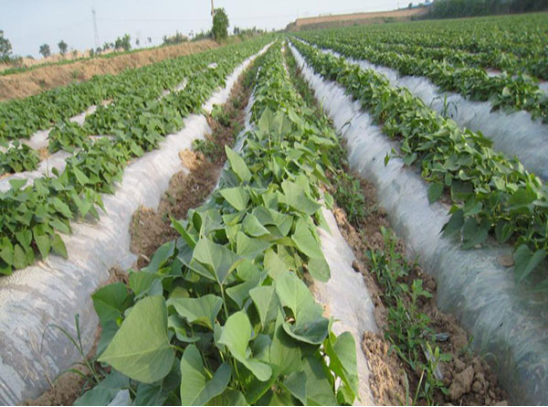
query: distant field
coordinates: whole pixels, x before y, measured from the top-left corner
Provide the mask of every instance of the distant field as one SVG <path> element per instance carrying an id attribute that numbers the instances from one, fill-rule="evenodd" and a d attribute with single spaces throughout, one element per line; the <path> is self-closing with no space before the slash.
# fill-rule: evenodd
<path id="1" fill-rule="evenodd" d="M 300 18 L 287 26 L 287 31 L 298 31 L 304 29 L 314 29 L 357 24 L 364 24 L 376 22 L 382 19 L 387 19 L 405 20 L 409 19 L 413 16 L 421 15 L 426 13 L 427 8 L 416 8 L 412 9 L 407 9 L 384 12 L 378 12 L 358 13 L 333 15 L 314 17 Z"/>
<path id="2" fill-rule="evenodd" d="M 67 85 L 74 82 L 82 82 L 91 79 L 94 75 L 115 74 L 129 68 L 137 68 L 157 62 L 167 58 L 173 58 L 207 50 L 219 46 L 216 42 L 210 40 L 198 41 L 200 42 L 186 43 L 172 46 L 155 48 L 136 52 L 127 53 L 108 58 L 95 58 L 76 61 L 72 63 L 47 65 L 30 70 L 0 77 L 0 100 L 19 98 L 35 95 L 45 90 Z"/>

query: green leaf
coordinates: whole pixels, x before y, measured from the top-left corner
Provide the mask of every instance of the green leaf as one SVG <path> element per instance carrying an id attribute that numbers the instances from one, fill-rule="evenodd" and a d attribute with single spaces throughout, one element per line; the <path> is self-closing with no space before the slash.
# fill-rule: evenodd
<path id="1" fill-rule="evenodd" d="M 308 198 L 305 193 L 305 189 L 299 184 L 286 180 L 282 184 L 282 189 L 284 193 L 285 197 L 286 203 L 293 209 L 304 213 L 310 215 L 314 214 L 321 206 L 321 205 Z"/>
<path id="2" fill-rule="evenodd" d="M 72 219 L 72 213 L 68 205 L 63 202 L 58 198 L 53 198 L 52 202 L 55 209 L 68 219 Z"/>
<path id="3" fill-rule="evenodd" d="M 238 211 L 242 211 L 245 210 L 248 204 L 250 197 L 249 193 L 245 189 L 241 187 L 236 187 L 232 188 L 226 188 L 219 191 L 220 194 L 225 198 L 228 203 Z"/>
<path id="4" fill-rule="evenodd" d="M 314 302 L 314 298 L 305 284 L 292 272 L 289 272 L 284 275 L 279 277 L 275 282 L 275 287 L 279 300 L 283 307 L 288 307 L 292 312 L 295 317 L 301 308 L 306 306 Z"/>
<path id="5" fill-rule="evenodd" d="M 253 358 L 248 358 L 248 344 L 251 338 L 252 333 L 251 324 L 246 312 L 240 311 L 230 316 L 222 330 L 221 336 L 218 343 L 226 346 L 234 358 L 240 362 L 252 372 L 259 381 L 266 381 L 272 376 L 272 369 L 267 365 Z"/>
<path id="6" fill-rule="evenodd" d="M 205 277 L 223 284 L 229 275 L 243 260 L 235 253 L 226 247 L 215 243 L 206 238 L 202 238 L 198 242 L 194 250 L 192 259 L 190 265 L 193 270 Z"/>
<path id="7" fill-rule="evenodd" d="M 206 405 L 210 400 L 224 392 L 227 387 L 231 377 L 232 369 L 228 363 L 223 363 L 217 370 L 211 379 L 203 364 L 202 357 L 195 345 L 189 345 L 185 350 L 181 362 L 181 378 L 182 378 L 180 391 L 181 405 L 185 406 L 198 405 Z"/>
<path id="8" fill-rule="evenodd" d="M 515 252 L 514 257 L 515 265 L 514 270 L 518 278 L 519 282 L 523 281 L 527 276 L 531 274 L 546 257 L 548 253 L 544 250 L 540 249 L 533 253 L 526 244 L 521 244 Z"/>
<path id="9" fill-rule="evenodd" d="M 478 224 L 475 218 L 467 218 L 464 224 L 463 233 L 463 249 L 467 250 L 472 248 L 477 245 L 483 243 L 487 239 L 489 230 L 488 228 Z"/>
<path id="10" fill-rule="evenodd" d="M 72 170 L 78 182 L 82 185 L 84 185 L 90 182 L 89 178 L 80 170 L 79 170 L 77 166 L 72 166 Z"/>
<path id="11" fill-rule="evenodd" d="M 183 224 L 174 218 L 170 216 L 171 221 L 172 225 L 175 229 L 190 247 L 193 248 L 196 246 L 196 242 L 194 238 L 187 230 Z"/>
<path id="12" fill-rule="evenodd" d="M 241 182 L 247 182 L 251 180 L 252 175 L 250 171 L 242 157 L 241 157 L 235 152 L 226 145 L 225 146 L 225 151 L 231 168 L 238 177 Z"/>
<path id="13" fill-rule="evenodd" d="M 60 219 L 56 218 L 50 222 L 50 225 L 57 230 L 63 233 L 68 234 L 70 233 L 70 228 L 63 222 Z"/>
<path id="14" fill-rule="evenodd" d="M 326 260 L 322 257 L 323 258 L 311 258 L 308 263 L 308 271 L 313 278 L 319 281 L 323 282 L 327 282 L 330 277 L 330 268 Z"/>
<path id="15" fill-rule="evenodd" d="M 462 209 L 459 209 L 453 214 L 448 222 L 444 225 L 442 229 L 443 233 L 447 236 L 451 236 L 455 234 L 461 230 L 464 224 L 464 214 Z"/>
<path id="16" fill-rule="evenodd" d="M 243 307 L 245 302 L 249 297 L 250 290 L 254 289 L 260 284 L 261 280 L 261 273 L 256 273 L 252 278 L 240 284 L 227 288 L 226 293 L 238 306 L 241 310 Z"/>
<path id="17" fill-rule="evenodd" d="M 169 342 L 167 324 L 167 311 L 164 298 L 157 296 L 153 297 L 147 297 L 136 303 L 107 348 L 98 360 L 103 363 L 107 363 L 117 370 L 132 379 L 145 383 L 152 383 L 162 379 L 169 373 L 175 356 Z"/>
<path id="18" fill-rule="evenodd" d="M 35 232 L 34 237 L 35 242 L 36 240 L 36 245 L 42 256 L 42 259 L 44 259 L 48 256 L 51 249 L 51 238 L 50 236 L 42 235 L 37 235 Z"/>
<path id="19" fill-rule="evenodd" d="M 292 310 L 295 320 L 294 325 L 284 321 L 283 327 L 287 334 L 299 341 L 315 345 L 322 343 L 327 336 L 329 325 L 329 320 L 323 317 L 323 309 L 321 305 L 317 304 L 306 286 L 294 273 L 289 273 L 279 278 L 276 282 L 276 290 L 282 306 L 290 308 Z"/>
<path id="20" fill-rule="evenodd" d="M 306 357 L 304 360 L 304 372 L 306 375 L 306 392 L 308 400 L 308 405 L 317 405 L 332 406 L 337 405 L 337 401 L 325 372 L 320 361 L 312 357 Z"/>
<path id="21" fill-rule="evenodd" d="M 236 252 L 237 254 L 250 260 L 252 260 L 263 252 L 272 244 L 266 241 L 253 238 L 249 238 L 246 234 L 242 232 L 238 232 L 236 235 L 236 245 L 237 249 Z"/>
<path id="22" fill-rule="evenodd" d="M 221 298 L 211 294 L 209 294 L 198 298 L 172 298 L 168 300 L 167 305 L 169 306 L 173 306 L 179 315 L 187 320 L 191 324 L 196 324 L 204 326 L 212 330 L 217 316 L 222 306 L 223 302 Z"/>
<path id="23" fill-rule="evenodd" d="M 141 270 L 145 272 L 155 273 L 159 271 L 168 261 L 174 253 L 175 247 L 174 241 L 171 241 L 164 244 L 157 249 L 152 258 L 148 266 Z"/>
<path id="24" fill-rule="evenodd" d="M 55 234 L 51 244 L 52 248 L 56 254 L 60 255 L 61 256 L 66 259 L 68 258 L 68 254 L 64 242 L 60 236 L 61 235 Z"/>
<path id="25" fill-rule="evenodd" d="M 307 378 L 305 373 L 301 371 L 302 372 L 294 372 L 289 375 L 283 383 L 283 386 L 295 397 L 304 405 L 308 404 L 307 403 L 307 392 L 306 390 Z"/>
<path id="26" fill-rule="evenodd" d="M 26 267 L 27 265 L 27 261 L 25 252 L 19 244 L 14 245 L 13 258 L 13 266 L 17 269 L 22 269 Z"/>
<path id="27" fill-rule="evenodd" d="M 296 224 L 295 231 L 292 237 L 292 240 L 300 251 L 310 258 L 322 258 L 324 257 L 319 244 L 315 237 L 310 230 L 307 222 L 300 218 L 299 218 Z"/>
<path id="28" fill-rule="evenodd" d="M 2 246 L 0 252 L 0 258 L 9 265 L 13 265 L 14 250 L 13 247 L 12 243 L 8 240 L 7 236 L 6 238 L 2 239 Z"/>
<path id="29" fill-rule="evenodd" d="M 351 393 L 350 396 L 353 400 L 358 393 L 359 381 L 357 366 L 356 351 L 356 346 L 354 338 L 349 332 L 345 332 L 337 337 L 331 332 L 330 337 L 326 342 L 326 353 L 329 357 L 331 370 L 347 385 Z"/>
<path id="30" fill-rule="evenodd" d="M 74 401 L 73 406 L 105 406 L 109 404 L 121 390 L 129 388 L 129 379 L 125 376 L 118 372 L 114 371 L 107 376 L 96 386 Z"/>
<path id="31" fill-rule="evenodd" d="M 245 233 L 251 236 L 255 237 L 259 237 L 271 234 L 259 221 L 253 214 L 248 214 L 245 218 L 243 222 L 243 229 Z"/>
<path id="32" fill-rule="evenodd" d="M 431 204 L 438 201 L 442 194 L 444 189 L 444 185 L 440 183 L 434 183 L 432 184 L 431 184 L 428 190 L 428 200 L 430 204 Z"/>
<path id="33" fill-rule="evenodd" d="M 279 374 L 282 375 L 288 374 L 302 370 L 302 352 L 298 342 L 292 339 L 285 331 L 283 327 L 284 322 L 284 318 L 280 309 L 276 318 L 276 322 L 270 350 L 270 363 L 277 368 Z"/>
<path id="34" fill-rule="evenodd" d="M 276 296 L 274 287 L 270 286 L 262 286 L 252 289 L 249 293 L 251 298 L 258 312 L 262 327 L 264 328 L 271 321 L 275 320 L 279 307 L 279 302 L 277 296 Z"/>
<path id="35" fill-rule="evenodd" d="M 286 264 L 272 249 L 268 249 L 265 253 L 264 260 L 264 268 L 268 273 L 271 278 L 275 280 L 278 277 L 287 273 L 289 270 Z"/>
<path id="36" fill-rule="evenodd" d="M 143 271 L 138 272 L 131 272 L 129 278 L 129 285 L 130 289 L 134 292 L 136 296 L 140 296 L 143 293 L 147 292 L 152 286 L 154 282 L 159 280 L 161 278 L 155 273 Z M 162 293 L 161 291 L 156 295 L 161 295 Z"/>
<path id="37" fill-rule="evenodd" d="M 12 190 L 17 191 L 24 187 L 26 185 L 27 181 L 27 179 L 10 179 L 9 182 L 10 185 Z"/>
<path id="38" fill-rule="evenodd" d="M 207 405 L 214 406 L 248 406 L 246 399 L 240 391 L 231 389 L 227 389 L 219 396 L 211 400 Z"/>
<path id="39" fill-rule="evenodd" d="M 94 308 L 99 318 L 101 325 L 104 326 L 110 321 L 115 321 L 123 315 L 123 313 L 127 307 L 126 301 L 128 298 L 127 287 L 122 283 L 114 283 L 101 288 L 94 293 L 92 297 Z"/>

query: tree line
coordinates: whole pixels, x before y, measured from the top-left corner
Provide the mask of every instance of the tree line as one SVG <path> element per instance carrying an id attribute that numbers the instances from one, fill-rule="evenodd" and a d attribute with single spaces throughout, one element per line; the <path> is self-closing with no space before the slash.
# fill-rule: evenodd
<path id="1" fill-rule="evenodd" d="M 448 18 L 461 17 L 482 16 L 498 14 L 505 14 L 531 12 L 548 10 L 548 0 L 436 0 L 430 8 L 429 12 L 425 18 Z"/>

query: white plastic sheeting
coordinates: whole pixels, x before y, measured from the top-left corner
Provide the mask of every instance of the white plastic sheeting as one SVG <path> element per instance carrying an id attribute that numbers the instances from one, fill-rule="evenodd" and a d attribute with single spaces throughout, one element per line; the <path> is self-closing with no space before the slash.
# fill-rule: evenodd
<path id="1" fill-rule="evenodd" d="M 334 318 L 333 330 L 335 334 L 339 335 L 346 331 L 350 332 L 355 339 L 359 380 L 359 405 L 376 405 L 369 384 L 369 378 L 370 374 L 369 365 L 361 346 L 365 332 L 379 332 L 374 317 L 374 305 L 360 272 L 354 271 L 352 264 L 355 259 L 353 252 L 341 234 L 332 212 L 323 207 L 322 211 L 331 233 L 318 229 L 321 241 L 322 250 L 331 271 L 331 278 L 325 283 L 315 281 L 313 285 L 313 294 L 317 301 L 323 305 L 327 312 L 327 316 Z"/>
<path id="2" fill-rule="evenodd" d="M 64 237 L 69 257 L 68 261 L 53 255 L 44 260 L 0 280 L 0 404 L 17 404 L 28 398 L 36 397 L 48 387 L 48 381 L 80 358 L 76 350 L 59 331 L 48 326 L 55 323 L 75 334 L 74 315 L 79 313 L 84 350 L 89 350 L 93 342 L 98 320 L 92 305 L 91 294 L 109 278 L 108 270 L 116 266 L 127 269 L 135 262 L 136 256 L 130 252 L 130 237 L 129 230 L 132 214 L 141 205 L 156 208 L 173 175 L 183 168 L 177 152 L 190 147 L 194 139 L 203 137 L 210 130 L 204 115 L 193 115 L 185 119 L 185 128 L 178 133 L 166 137 L 162 142 L 159 149 L 145 155 L 127 167 L 122 180 L 114 195 L 106 195 L 103 199 L 106 211 L 98 222 L 74 223 L 72 235 Z M 227 79 L 226 86 L 211 97 L 207 106 L 224 103 L 238 77 L 255 56 L 241 64 Z"/>
<path id="3" fill-rule="evenodd" d="M 362 69 L 371 69 L 385 76 L 394 87 L 405 87 L 415 96 L 419 98 L 427 105 L 439 113 L 446 112 L 460 127 L 482 132 L 484 136 L 492 140 L 494 149 L 502 152 L 511 157 L 516 155 L 526 168 L 546 181 L 548 176 L 548 125 L 543 124 L 541 120 L 533 120 L 531 114 L 525 111 L 520 111 L 507 114 L 502 110 L 492 111 L 492 106 L 490 102 L 475 102 L 466 99 L 458 93 L 444 92 L 425 77 L 407 76 L 401 76 L 393 69 L 372 64 L 368 61 L 346 58 L 348 62 L 359 65 Z M 341 55 L 333 51 L 322 50 L 340 57 Z"/>
<path id="4" fill-rule="evenodd" d="M 511 401 L 521 404 L 548 404 L 548 396 L 545 387 L 548 382 L 548 299 L 545 295 L 534 292 L 532 285 L 516 284 L 512 269 L 501 266 L 499 260 L 501 255 L 511 255 L 512 248 L 489 243 L 485 248 L 463 251 L 456 241 L 442 237 L 439 232 L 448 219 L 447 208 L 438 203 L 430 205 L 427 196 L 428 185 L 411 169 L 405 166 L 399 158 L 391 158 L 386 167 L 383 158 L 397 145 L 386 138 L 378 127 L 372 124 L 369 115 L 361 111 L 359 104 L 346 95 L 344 89 L 334 83 L 325 81 L 308 66 L 296 49 L 291 48 L 317 98 L 334 122 L 336 128 L 348 142 L 349 161 L 352 168 L 376 186 L 379 202 L 389 215 L 392 226 L 405 243 L 410 256 L 418 259 L 422 267 L 437 279 L 437 304 L 441 310 L 454 314 L 473 337 L 473 347 L 491 363 L 508 393 Z"/>

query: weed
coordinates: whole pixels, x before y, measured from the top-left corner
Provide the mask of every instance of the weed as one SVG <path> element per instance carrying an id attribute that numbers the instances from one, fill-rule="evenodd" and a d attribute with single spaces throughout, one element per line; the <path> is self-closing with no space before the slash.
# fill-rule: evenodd
<path id="1" fill-rule="evenodd" d="M 419 399 L 424 399 L 429 405 L 434 403 L 434 395 L 437 390 L 446 393 L 439 370 L 439 363 L 450 361 L 451 355 L 443 354 L 438 347 L 433 347 L 435 340 L 435 333 L 430 326 L 431 322 L 430 318 L 420 311 L 419 301 L 423 298 L 431 298 L 431 294 L 423 288 L 423 281 L 415 278 L 410 286 L 406 281 L 415 265 L 408 262 L 397 249 L 397 241 L 392 231 L 381 226 L 381 231 L 385 246 L 383 251 L 374 250 L 367 253 L 371 263 L 371 270 L 376 275 L 377 280 L 384 290 L 383 299 L 388 309 L 388 325 L 386 331 L 386 337 L 391 342 L 393 351 L 415 372 L 421 377 L 412 403 L 416 405 Z"/>

